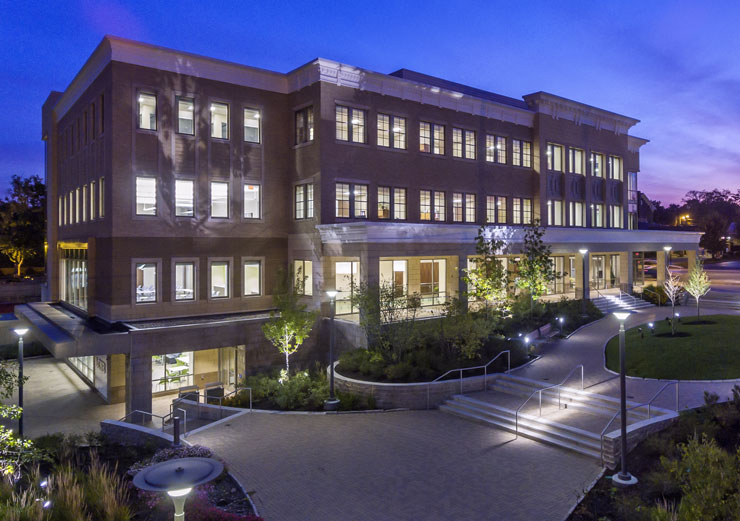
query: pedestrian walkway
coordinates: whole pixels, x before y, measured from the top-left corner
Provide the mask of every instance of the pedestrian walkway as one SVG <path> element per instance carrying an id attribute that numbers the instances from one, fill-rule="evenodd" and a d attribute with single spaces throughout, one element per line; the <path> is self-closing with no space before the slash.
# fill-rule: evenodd
<path id="1" fill-rule="evenodd" d="M 555 383 L 559 383 L 573 367 L 583 363 L 584 371 L 585 389 L 590 392 L 619 397 L 619 380 L 617 375 L 607 370 L 604 363 L 604 348 L 609 339 L 618 334 L 619 325 L 617 319 L 609 313 L 605 318 L 584 327 L 567 339 L 540 344 L 536 348 L 541 358 L 528 366 L 511 371 L 515 375 Z M 679 409 L 699 407 L 704 403 L 704 391 L 715 392 L 723 399 L 731 398 L 731 390 L 734 385 L 740 384 L 740 379 L 716 383 L 681 381 L 679 388 Z M 664 385 L 665 381 L 646 380 L 631 378 L 627 380 L 627 399 L 640 403 L 648 401 Z M 662 320 L 671 315 L 671 307 L 641 309 L 628 318 L 625 325 L 626 329 L 650 322 Z M 666 389 L 655 402 L 657 406 L 672 410 L 675 406 L 675 395 L 673 389 Z M 702 307 L 702 314 L 740 314 L 740 310 L 723 309 L 713 309 L 709 307 Z"/>
<path id="2" fill-rule="evenodd" d="M 562 521 L 579 496 L 601 473 L 599 463 L 590 458 L 522 438 L 515 441 L 510 433 L 478 425 L 434 410 L 377 413 L 306 415 L 247 414 L 190 436 L 188 441 L 210 447 L 225 461 L 252 496 L 261 515 L 268 521 L 439 521 L 462 520 L 511 521 Z"/>

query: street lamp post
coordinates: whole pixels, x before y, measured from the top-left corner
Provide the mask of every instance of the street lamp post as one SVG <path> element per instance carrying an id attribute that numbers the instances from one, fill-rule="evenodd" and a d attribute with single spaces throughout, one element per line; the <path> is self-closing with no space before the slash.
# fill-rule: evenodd
<path id="1" fill-rule="evenodd" d="M 24 356 L 23 352 L 24 346 L 24 335 L 28 332 L 28 328 L 16 328 L 12 330 L 19 337 L 18 346 L 18 359 L 19 363 L 18 386 L 18 405 L 21 410 L 20 413 L 18 430 L 19 438 L 23 438 L 24 431 L 23 428 L 23 385 L 24 381 L 23 368 L 23 360 Z"/>
<path id="2" fill-rule="evenodd" d="M 578 251 L 583 256 L 582 277 L 582 315 L 586 315 L 586 293 L 588 281 L 588 249 L 583 248 Z"/>
<path id="3" fill-rule="evenodd" d="M 666 278 L 668 278 L 670 273 L 670 270 L 669 265 L 670 267 L 671 254 L 672 246 L 664 246 L 663 248 L 666 254 L 665 270 Z"/>
<path id="4" fill-rule="evenodd" d="M 329 399 L 324 401 L 324 409 L 328 411 L 335 411 L 338 407 L 339 401 L 335 396 L 335 380 L 334 361 L 335 311 L 337 291 L 333 290 L 330 290 L 325 292 L 330 300 L 330 331 L 329 354 L 330 380 L 330 394 Z"/>
<path id="5" fill-rule="evenodd" d="M 613 313 L 620 322 L 619 335 L 620 383 L 620 402 L 621 432 L 620 436 L 621 446 L 620 450 L 621 464 L 620 472 L 612 476 L 612 480 L 618 485 L 623 486 L 628 486 L 636 484 L 638 482 L 637 478 L 630 474 L 627 469 L 627 433 L 626 398 L 626 357 L 625 334 L 625 320 L 634 312 L 627 310 L 620 310 Z"/>
<path id="6" fill-rule="evenodd" d="M 175 508 L 174 521 L 184 521 L 184 506 L 186 497 L 195 486 L 211 481 L 220 475 L 223 470 L 223 465 L 220 461 L 210 458 L 197 458 L 193 457 L 169 460 L 143 469 L 134 476 L 133 483 L 137 488 L 147 491 L 158 492 L 166 492 L 172 498 Z"/>

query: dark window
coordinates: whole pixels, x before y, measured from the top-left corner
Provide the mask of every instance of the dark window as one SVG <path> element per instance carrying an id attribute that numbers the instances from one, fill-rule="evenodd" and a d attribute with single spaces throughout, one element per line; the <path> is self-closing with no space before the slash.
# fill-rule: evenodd
<path id="1" fill-rule="evenodd" d="M 312 107 L 307 107 L 295 112 L 295 140 L 296 144 L 300 144 L 314 140 L 314 120 Z"/>

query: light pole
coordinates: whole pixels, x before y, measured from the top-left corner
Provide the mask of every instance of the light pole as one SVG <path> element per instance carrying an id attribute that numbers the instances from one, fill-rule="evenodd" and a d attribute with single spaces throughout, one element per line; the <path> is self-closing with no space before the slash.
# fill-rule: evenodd
<path id="1" fill-rule="evenodd" d="M 626 358 L 625 335 L 625 320 L 634 312 L 627 310 L 620 310 L 613 313 L 620 323 L 619 334 L 620 381 L 620 400 L 621 432 L 620 438 L 621 444 L 620 452 L 621 462 L 620 472 L 612 476 L 612 480 L 618 485 L 623 486 L 628 486 L 636 484 L 638 482 L 637 478 L 630 474 L 627 469 L 627 427 L 626 404 Z"/>
<path id="2" fill-rule="evenodd" d="M 339 401 L 335 396 L 334 382 L 335 378 L 334 363 L 334 351 L 335 323 L 335 310 L 337 291 L 333 290 L 328 290 L 326 293 L 330 300 L 330 331 L 329 354 L 330 380 L 330 394 L 329 399 L 324 401 L 324 409 L 328 411 L 335 411 L 338 407 Z"/>
<path id="3" fill-rule="evenodd" d="M 133 482 L 136 487 L 145 491 L 162 492 L 166 491 L 173 501 L 175 509 L 174 516 L 174 521 L 184 521 L 184 506 L 186 497 L 195 486 L 211 481 L 220 475 L 223 470 L 223 465 L 220 461 L 210 458 L 180 458 L 163 462 L 143 469 L 134 476 Z"/>
<path id="4" fill-rule="evenodd" d="M 582 274 L 582 315 L 586 315 L 586 305 L 588 278 L 588 249 L 582 248 L 584 249 L 579 249 L 579 253 L 583 256 Z"/>
<path id="5" fill-rule="evenodd" d="M 664 246 L 663 248 L 666 254 L 665 265 L 665 272 L 666 278 L 668 278 L 670 274 L 670 269 L 669 269 L 671 257 L 671 254 L 672 246 Z"/>
<path id="6" fill-rule="evenodd" d="M 21 411 L 20 411 L 18 431 L 19 438 L 23 438 L 23 383 L 24 379 L 23 370 L 23 363 L 24 335 L 28 332 L 28 328 L 16 328 L 12 330 L 19 337 L 18 346 L 18 359 L 19 363 L 18 386 L 18 405 Z"/>

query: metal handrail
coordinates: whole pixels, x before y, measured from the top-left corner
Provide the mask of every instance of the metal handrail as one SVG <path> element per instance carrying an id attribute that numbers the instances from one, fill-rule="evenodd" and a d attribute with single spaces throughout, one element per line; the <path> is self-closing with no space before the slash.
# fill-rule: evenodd
<path id="1" fill-rule="evenodd" d="M 135 414 L 141 414 L 147 416 L 159 418 L 162 422 L 162 431 L 164 431 L 164 422 L 166 415 L 164 416 L 158 415 L 151 412 L 139 410 L 133 410 L 117 421 L 124 422 L 131 416 Z"/>
<path id="2" fill-rule="evenodd" d="M 643 288 L 642 293 L 646 293 L 645 292 L 651 293 L 657 296 L 658 300 L 658 307 L 662 306 L 661 305 L 661 296 L 658 292 Z"/>
<path id="3" fill-rule="evenodd" d="M 581 391 L 584 391 L 584 366 L 580 364 L 571 369 L 571 370 L 568 374 L 560 383 L 549 386 L 533 391 L 525 401 L 520 405 L 515 414 L 515 430 L 516 438 L 518 438 L 518 417 L 521 410 L 535 394 L 539 394 L 539 414 L 541 417 L 542 403 L 542 392 L 554 388 L 558 387 L 558 407 L 560 410 L 561 404 L 561 387 L 572 375 L 579 367 L 581 370 Z"/>
<path id="4" fill-rule="evenodd" d="M 619 299 L 621 303 L 622 301 L 622 295 L 629 298 L 631 301 L 631 305 L 636 305 L 637 303 L 637 299 L 635 296 L 623 291 L 620 288 L 619 293 Z"/>
<path id="5" fill-rule="evenodd" d="M 174 419 L 174 414 L 175 410 L 183 412 L 183 437 L 187 435 L 187 411 L 184 409 L 179 407 L 175 408 L 175 402 L 179 401 L 179 398 L 170 404 L 170 413 L 163 418 L 170 417 Z M 163 421 L 163 431 L 164 429 L 164 419 Z"/>
<path id="6" fill-rule="evenodd" d="M 219 400 L 219 415 L 223 418 L 223 400 L 242 391 L 247 390 L 249 391 L 249 404 L 250 402 L 249 411 L 253 413 L 252 402 L 252 388 L 248 387 L 236 386 L 234 390 L 225 395 L 221 397 L 215 396 L 208 397 L 208 396 L 204 394 L 204 402 L 208 404 L 208 400 Z"/>
<path id="7" fill-rule="evenodd" d="M 669 381 L 664 384 L 648 401 L 628 408 L 625 412 L 628 412 L 635 409 L 647 406 L 648 410 L 648 419 L 651 419 L 651 406 L 653 401 L 670 385 L 675 385 L 675 407 L 677 414 L 679 410 L 679 387 L 680 381 Z M 600 454 L 602 467 L 604 463 L 604 437 L 606 432 L 617 417 L 621 415 L 621 410 L 615 413 L 610 420 L 602 430 L 600 434 Z"/>
<path id="8" fill-rule="evenodd" d="M 609 311 L 610 301 L 605 295 L 600 292 L 598 288 L 593 288 L 593 291 L 595 291 L 597 295 L 605 301 L 606 305 L 606 312 L 608 313 Z"/>
<path id="9" fill-rule="evenodd" d="M 485 390 L 487 385 L 487 367 L 490 365 L 501 356 L 506 353 L 507 357 L 507 370 L 504 372 L 508 374 L 511 370 L 511 354 L 510 350 L 503 350 L 490 360 L 490 361 L 483 365 L 451 369 L 433 380 L 427 383 L 427 409 L 429 409 L 430 403 L 430 385 L 441 380 L 447 375 L 455 372 L 459 372 L 460 386 L 460 393 L 463 394 L 463 384 L 462 375 L 463 371 L 480 369 L 484 370 L 483 390 Z"/>

